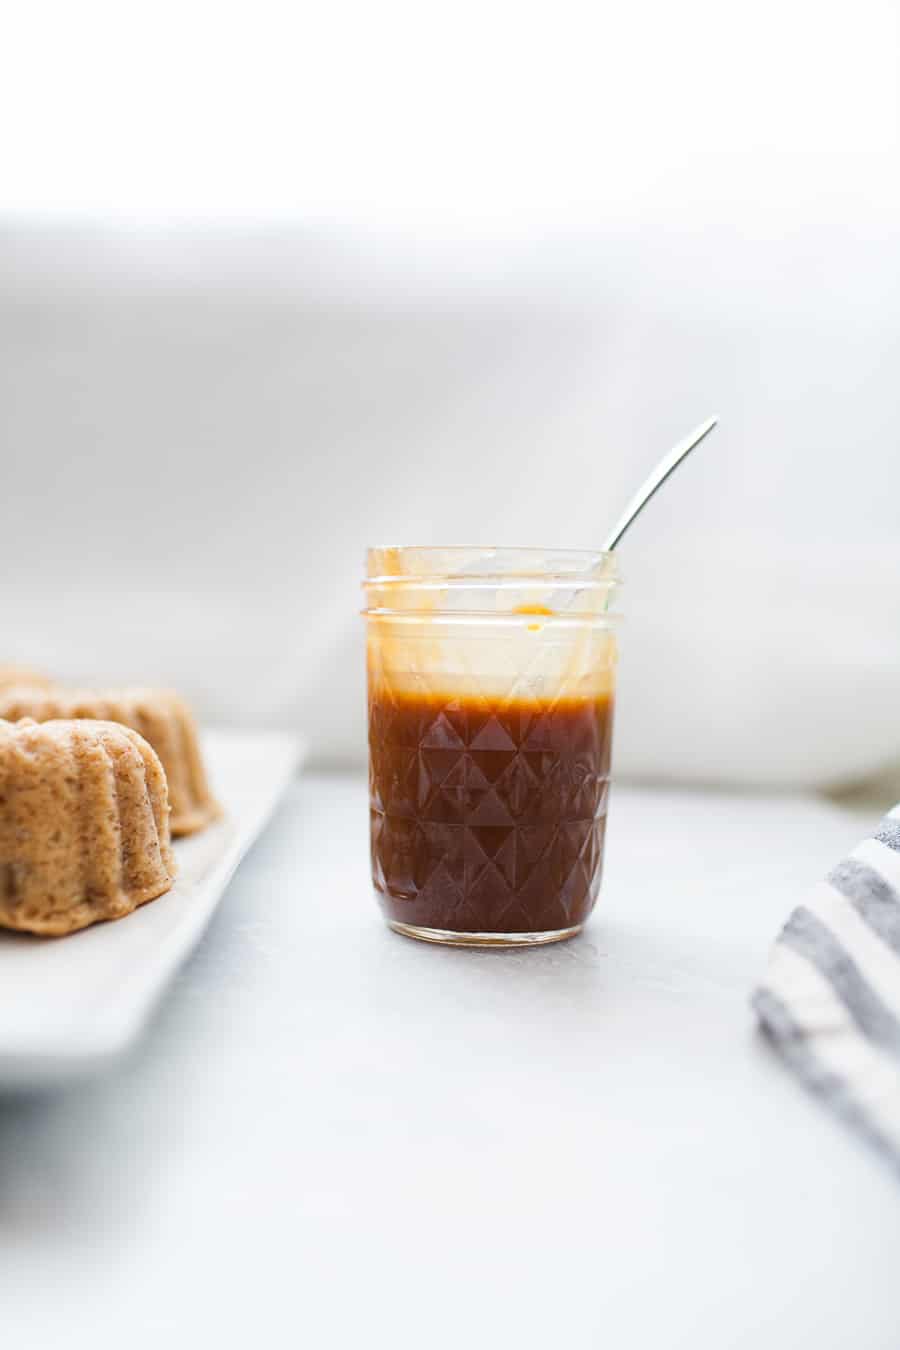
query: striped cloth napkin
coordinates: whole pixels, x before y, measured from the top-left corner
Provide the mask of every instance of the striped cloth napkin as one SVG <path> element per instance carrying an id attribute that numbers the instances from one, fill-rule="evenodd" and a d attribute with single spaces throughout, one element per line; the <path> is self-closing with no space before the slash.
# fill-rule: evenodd
<path id="1" fill-rule="evenodd" d="M 791 915 L 775 944 L 765 978 L 751 1000 L 763 1029 L 785 1061 L 833 1110 L 863 1133 L 900 1173 L 900 805 L 883 820 L 873 836 L 863 841 Z"/>

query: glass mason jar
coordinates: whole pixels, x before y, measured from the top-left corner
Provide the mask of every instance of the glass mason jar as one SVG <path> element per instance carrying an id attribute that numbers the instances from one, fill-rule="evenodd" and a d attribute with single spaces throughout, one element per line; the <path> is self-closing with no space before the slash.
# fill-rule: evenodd
<path id="1" fill-rule="evenodd" d="M 614 555 L 592 552 L 434 547 L 370 549 L 367 556 L 366 602 L 372 882 L 388 923 L 396 932 L 434 942 L 478 946 L 519 946 L 557 941 L 578 933 L 596 902 L 601 876 L 608 796 L 618 619 L 612 608 L 619 581 Z"/>

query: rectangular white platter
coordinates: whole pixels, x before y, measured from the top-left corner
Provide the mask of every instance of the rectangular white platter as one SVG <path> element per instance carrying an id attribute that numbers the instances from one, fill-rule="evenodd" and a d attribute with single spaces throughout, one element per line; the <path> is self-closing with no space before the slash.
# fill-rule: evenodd
<path id="1" fill-rule="evenodd" d="M 138 1037 L 173 975 L 199 942 L 240 861 L 262 831 L 303 758 L 299 739 L 285 734 L 217 731 L 204 735 L 204 746 L 211 783 L 226 812 L 223 819 L 196 836 L 175 842 L 179 876 L 172 890 L 124 919 L 95 926 L 64 938 L 46 939 L 0 931 L 0 1091 L 37 1088 L 100 1071 L 118 1058 Z"/>

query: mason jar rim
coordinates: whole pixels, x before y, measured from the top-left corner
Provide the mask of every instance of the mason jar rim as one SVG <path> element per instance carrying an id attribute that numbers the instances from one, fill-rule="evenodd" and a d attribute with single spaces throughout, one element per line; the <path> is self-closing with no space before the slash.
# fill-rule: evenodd
<path id="1" fill-rule="evenodd" d="M 367 621 L 432 628 L 437 625 L 509 629 L 524 628 L 531 630 L 581 628 L 616 629 L 624 622 L 620 612 L 610 610 L 597 614 L 575 611 L 563 611 L 546 614 L 476 611 L 396 610 L 377 607 L 362 610 L 361 614 Z"/>
<path id="2" fill-rule="evenodd" d="M 578 626 L 613 627 L 621 616 L 611 609 L 621 584 L 615 555 L 601 550 L 558 550 L 446 546 L 369 548 L 366 559 L 367 571 L 375 571 L 361 583 L 367 606 L 362 613 L 368 619 L 432 625 L 438 622 L 544 629 Z M 403 569 L 405 553 L 413 571 Z"/>
<path id="3" fill-rule="evenodd" d="M 514 589 L 525 584 L 534 586 L 551 584 L 560 589 L 570 589 L 579 591 L 618 589 L 623 584 L 619 577 L 601 578 L 583 578 L 577 573 L 548 573 L 521 573 L 475 574 L 471 576 L 461 576 L 457 574 L 430 574 L 426 577 L 414 576 L 380 576 L 366 579 L 360 584 L 364 590 L 411 590 L 418 591 L 447 590 L 466 591 Z"/>
<path id="4" fill-rule="evenodd" d="M 596 549 L 548 548 L 533 546 L 384 545 L 369 547 L 366 552 L 366 578 L 363 585 L 421 585 L 440 582 L 446 584 L 498 581 L 509 583 L 516 580 L 555 582 L 574 584 L 577 580 L 581 588 L 595 585 L 608 586 L 620 584 L 617 555 L 613 552 Z M 431 558 L 444 564 L 439 570 L 399 571 L 380 571 L 373 574 L 370 570 L 375 562 L 390 554 L 413 557 L 427 563 Z M 499 563 L 521 562 L 522 566 L 491 567 L 495 561 Z M 607 574 L 592 577 L 598 570 Z"/>

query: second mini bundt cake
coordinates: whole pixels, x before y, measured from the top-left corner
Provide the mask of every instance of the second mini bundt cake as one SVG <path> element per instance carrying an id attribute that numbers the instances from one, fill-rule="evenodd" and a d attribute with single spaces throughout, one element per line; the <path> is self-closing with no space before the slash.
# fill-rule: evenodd
<path id="1" fill-rule="evenodd" d="M 120 918 L 171 889 L 175 867 L 170 841 L 166 780 L 158 758 L 146 741 L 130 728 L 104 721 L 51 721 L 41 724 L 28 720 L 12 724 L 0 720 L 0 926 L 56 937 L 104 920 Z"/>
<path id="2" fill-rule="evenodd" d="M 0 691 L 16 686 L 27 686 L 32 688 L 47 689 L 53 687 L 53 681 L 41 672 L 28 667 L 9 664 L 0 664 Z"/>
<path id="3" fill-rule="evenodd" d="M 221 813 L 210 790 L 201 753 L 196 724 L 187 703 L 171 690 L 135 689 L 94 692 L 55 688 L 48 690 L 23 687 L 0 690 L 0 719 L 15 720 L 28 716 L 41 723 L 53 719 L 91 719 L 115 722 L 134 729 L 149 742 L 159 757 L 167 778 L 173 835 L 188 835 L 202 829 Z"/>

